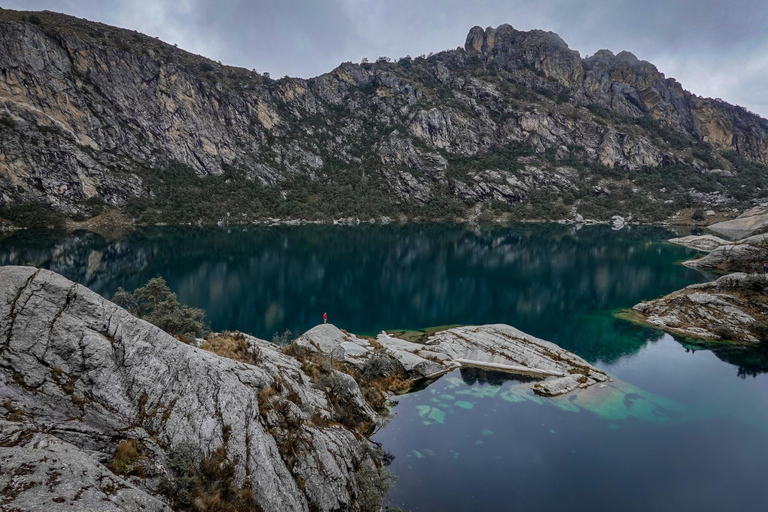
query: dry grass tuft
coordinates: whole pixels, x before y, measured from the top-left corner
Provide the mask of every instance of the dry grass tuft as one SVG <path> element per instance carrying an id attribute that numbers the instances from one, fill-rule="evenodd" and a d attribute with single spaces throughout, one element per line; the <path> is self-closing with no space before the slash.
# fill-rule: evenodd
<path id="1" fill-rule="evenodd" d="M 225 331 L 218 334 L 210 334 L 205 341 L 201 344 L 200 348 L 215 353 L 220 356 L 246 363 L 246 364 L 257 365 L 263 360 L 260 352 L 257 347 L 252 347 L 246 340 L 244 334 L 237 332 L 233 332 Z"/>
<path id="2" fill-rule="evenodd" d="M 139 463 L 143 456 L 143 447 L 140 441 L 133 439 L 129 439 L 123 441 L 118 444 L 117 449 L 112 461 L 109 465 L 110 470 L 119 475 L 134 475 L 142 477 L 144 476 L 143 466 Z"/>

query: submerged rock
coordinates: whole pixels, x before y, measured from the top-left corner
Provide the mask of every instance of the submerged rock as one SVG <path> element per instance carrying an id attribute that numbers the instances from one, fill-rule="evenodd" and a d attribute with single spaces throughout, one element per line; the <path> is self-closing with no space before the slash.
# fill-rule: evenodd
<path id="1" fill-rule="evenodd" d="M 672 333 L 707 340 L 739 341 L 756 344 L 758 340 L 752 331 L 754 323 L 768 318 L 768 277 L 756 274 L 735 273 L 723 277 L 713 282 L 692 285 L 655 300 L 634 305 L 633 309 L 644 323 Z"/>

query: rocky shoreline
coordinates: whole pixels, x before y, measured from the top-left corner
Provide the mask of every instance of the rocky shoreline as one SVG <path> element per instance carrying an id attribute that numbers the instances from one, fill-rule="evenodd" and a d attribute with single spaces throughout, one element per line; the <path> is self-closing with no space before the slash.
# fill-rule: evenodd
<path id="1" fill-rule="evenodd" d="M 734 241 L 728 241 L 712 235 L 700 235 L 673 239 L 669 242 L 709 253 L 700 258 L 683 262 L 687 267 L 727 274 L 715 281 L 693 285 L 654 300 L 635 305 L 630 312 L 623 313 L 624 317 L 679 335 L 707 341 L 725 341 L 757 344 L 768 341 L 768 277 L 763 266 L 768 264 L 768 235 L 757 235 Z"/>
<path id="2" fill-rule="evenodd" d="M 0 508 L 18 510 L 186 510 L 183 499 L 206 501 L 214 494 L 240 500 L 256 510 L 375 510 L 391 478 L 384 466 L 384 454 L 366 436 L 385 416 L 377 410 L 391 393 L 466 364 L 532 374 L 542 377 L 530 384 L 530 392 L 551 397 L 609 380 L 608 376 L 571 353 L 505 325 L 456 327 L 435 333 L 419 345 L 383 333 L 374 338 L 357 337 L 328 324 L 315 327 L 285 347 L 239 333 L 221 333 L 197 347 L 182 342 L 81 286 L 45 269 L 0 266 L 0 404 Z M 179 453 L 198 453 L 197 485 L 179 490 Z M 204 469 L 226 473 L 208 486 Z"/>

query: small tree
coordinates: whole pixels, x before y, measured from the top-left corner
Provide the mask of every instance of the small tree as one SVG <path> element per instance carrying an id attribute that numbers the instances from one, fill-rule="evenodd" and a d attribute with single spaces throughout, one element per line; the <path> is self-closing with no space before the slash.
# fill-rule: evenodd
<path id="1" fill-rule="evenodd" d="M 138 288 L 131 293 L 119 287 L 113 298 L 113 302 L 127 310 L 132 314 L 153 324 L 172 335 L 177 336 L 188 342 L 199 336 L 203 337 L 208 334 L 208 330 L 204 324 L 205 311 L 199 308 L 195 308 L 180 304 L 175 293 L 171 291 L 163 278 L 153 278 L 143 287 Z"/>

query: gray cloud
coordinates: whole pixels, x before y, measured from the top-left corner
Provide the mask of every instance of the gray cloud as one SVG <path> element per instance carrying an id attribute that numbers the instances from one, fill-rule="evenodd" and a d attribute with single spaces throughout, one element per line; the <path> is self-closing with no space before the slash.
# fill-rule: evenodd
<path id="1" fill-rule="evenodd" d="M 495 26 L 506 22 L 521 30 L 536 28 L 555 31 L 573 48 L 586 55 L 605 47 L 615 52 L 627 50 L 657 65 L 666 75 L 676 77 L 687 89 L 701 95 L 721 98 L 767 116 L 768 110 L 768 3 L 763 0 L 509 0 L 276 0 L 131 0 L 0 0 L 5 8 L 33 10 L 48 9 L 137 30 L 221 62 L 269 72 L 275 77 L 285 75 L 309 77 L 329 71 L 343 61 L 359 61 L 365 57 L 416 55 L 461 46 L 468 30 L 474 25 Z"/>

